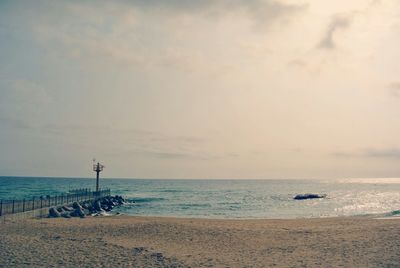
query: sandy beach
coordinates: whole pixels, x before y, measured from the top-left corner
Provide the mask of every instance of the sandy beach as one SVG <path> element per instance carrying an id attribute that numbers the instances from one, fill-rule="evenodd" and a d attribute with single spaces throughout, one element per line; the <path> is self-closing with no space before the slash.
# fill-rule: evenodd
<path id="1" fill-rule="evenodd" d="M 396 219 L 381 220 L 368 217 L 282 220 L 219 220 L 113 216 L 103 217 L 60 219 L 33 219 L 0 224 L 0 267 L 268 267 L 273 266 L 284 267 L 400 267 L 400 221 Z"/>

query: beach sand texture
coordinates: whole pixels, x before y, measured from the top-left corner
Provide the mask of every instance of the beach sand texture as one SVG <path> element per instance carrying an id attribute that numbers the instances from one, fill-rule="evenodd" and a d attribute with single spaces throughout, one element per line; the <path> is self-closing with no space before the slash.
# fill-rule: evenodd
<path id="1" fill-rule="evenodd" d="M 284 220 L 220 220 L 163 218 L 120 216 L 98 217 L 80 219 L 33 219 L 0 224 L 0 267 L 269 267 L 273 266 L 280 267 L 400 267 L 400 221 L 395 219 L 381 220 L 365 217 Z"/>

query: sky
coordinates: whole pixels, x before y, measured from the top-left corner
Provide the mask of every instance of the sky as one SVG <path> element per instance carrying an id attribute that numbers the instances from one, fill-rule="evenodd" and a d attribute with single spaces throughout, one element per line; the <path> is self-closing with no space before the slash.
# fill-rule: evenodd
<path id="1" fill-rule="evenodd" d="M 0 0 L 0 175 L 82 177 L 93 177 L 92 158 L 105 164 L 104 177 L 144 178 L 253 179 L 400 177 L 400 6 L 396 0 L 363 0 L 341 1 L 308 0 L 150 0 L 102 1 Z"/>

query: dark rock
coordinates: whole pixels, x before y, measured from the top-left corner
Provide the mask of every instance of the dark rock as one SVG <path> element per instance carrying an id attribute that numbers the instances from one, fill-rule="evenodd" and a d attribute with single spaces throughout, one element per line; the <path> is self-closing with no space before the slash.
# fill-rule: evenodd
<path id="1" fill-rule="evenodd" d="M 154 253 L 153 253 L 149 256 L 151 256 L 151 258 L 155 259 L 159 262 L 162 262 L 164 259 L 164 257 L 162 253 L 156 252 Z"/>
<path id="2" fill-rule="evenodd" d="M 63 212 L 61 215 L 61 217 L 66 218 L 71 218 L 70 213 L 68 212 Z"/>
<path id="3" fill-rule="evenodd" d="M 74 202 L 72 206 L 75 210 L 79 208 L 82 209 L 82 207 L 78 202 Z"/>
<path id="4" fill-rule="evenodd" d="M 80 207 L 77 208 L 72 212 L 69 214 L 71 217 L 79 217 L 84 218 L 85 216 L 85 214 L 82 208 Z"/>
<path id="5" fill-rule="evenodd" d="M 87 215 L 102 215 L 106 212 L 110 211 L 114 208 L 123 204 L 124 200 L 121 196 L 115 195 L 117 196 L 110 196 L 99 198 L 95 200 L 90 200 L 79 202 L 74 202 L 71 207 L 68 206 L 56 207 L 49 209 L 49 217 L 62 217 L 66 218 L 75 217 L 80 217 L 84 218 Z"/>
<path id="6" fill-rule="evenodd" d="M 86 202 L 83 202 L 81 206 L 83 206 L 81 207 L 85 209 L 89 209 L 90 205 L 91 206 L 88 202 L 84 201 Z"/>
<path id="7" fill-rule="evenodd" d="M 94 206 L 90 206 L 92 207 L 89 207 L 89 210 L 91 214 L 94 213 L 96 213 L 97 212 Z"/>
<path id="8" fill-rule="evenodd" d="M 309 193 L 305 194 L 299 194 L 294 197 L 295 200 L 299 200 L 312 199 L 325 198 L 326 196 L 326 194 L 312 194 Z"/>
<path id="9" fill-rule="evenodd" d="M 93 206 L 96 212 L 104 212 L 104 209 L 102 208 L 100 200 L 96 200 L 98 201 L 95 201 Z"/>
<path id="10" fill-rule="evenodd" d="M 60 212 L 58 212 L 56 208 L 53 207 L 49 209 L 49 217 L 54 218 L 62 217 L 61 216 Z"/>
<path id="11" fill-rule="evenodd" d="M 133 248 L 133 253 L 134 255 L 138 255 L 148 251 L 146 248 L 142 247 L 137 247 Z"/>
<path id="12" fill-rule="evenodd" d="M 114 198 L 117 203 L 121 205 L 125 203 L 125 201 L 123 197 L 121 196 L 116 195 Z"/>
<path id="13" fill-rule="evenodd" d="M 70 207 L 66 206 L 62 206 L 62 209 L 65 211 L 73 211 L 74 209 Z"/>

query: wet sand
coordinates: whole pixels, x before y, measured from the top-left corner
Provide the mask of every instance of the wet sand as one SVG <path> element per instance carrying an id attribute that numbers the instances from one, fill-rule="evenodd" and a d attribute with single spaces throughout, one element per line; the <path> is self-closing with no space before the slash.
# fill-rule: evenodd
<path id="1" fill-rule="evenodd" d="M 392 219 L 379 220 L 368 217 L 282 220 L 224 220 L 190 219 L 114 216 L 112 217 L 97 217 L 82 219 L 77 218 L 67 219 L 34 219 L 0 224 L 0 267 L 269 267 L 273 266 L 280 267 L 400 267 L 400 220 Z"/>

